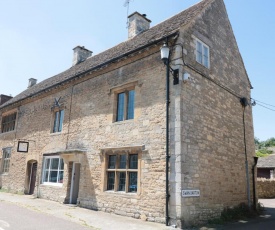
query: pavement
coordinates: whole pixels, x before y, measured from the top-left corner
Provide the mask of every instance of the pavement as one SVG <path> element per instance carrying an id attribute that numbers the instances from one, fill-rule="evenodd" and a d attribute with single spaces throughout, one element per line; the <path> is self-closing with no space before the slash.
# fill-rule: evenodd
<path id="1" fill-rule="evenodd" d="M 162 230 L 173 229 L 170 227 L 166 227 L 165 224 L 154 223 L 128 217 L 111 214 L 99 211 L 95 211 L 83 208 L 78 207 L 74 205 L 63 204 L 56 202 L 48 200 L 36 198 L 31 195 L 22 195 L 14 194 L 10 193 L 0 192 L 0 202 L 4 202 L 17 205 L 18 206 L 29 209 L 36 212 L 44 213 L 47 215 L 52 215 L 58 218 L 66 219 L 67 220 L 81 225 L 87 227 L 92 230 Z"/>
<path id="2" fill-rule="evenodd" d="M 37 212 L 55 216 L 55 217 L 67 220 L 86 227 L 93 230 L 162 230 L 175 229 L 171 226 L 168 227 L 162 224 L 144 221 L 128 217 L 111 214 L 99 211 L 96 211 L 78 207 L 74 205 L 69 205 L 43 199 L 36 198 L 31 195 L 19 195 L 10 193 L 0 192 L 0 202 L 4 202 L 16 205 Z M 195 228 L 190 228 L 188 229 L 211 230 L 228 230 L 232 229 L 237 230 L 247 229 L 252 230 L 264 230 L 275 229 L 275 199 L 260 199 L 259 202 L 262 203 L 265 208 L 264 214 L 254 219 L 245 220 L 241 220 L 237 222 L 221 226 L 206 226 Z"/>

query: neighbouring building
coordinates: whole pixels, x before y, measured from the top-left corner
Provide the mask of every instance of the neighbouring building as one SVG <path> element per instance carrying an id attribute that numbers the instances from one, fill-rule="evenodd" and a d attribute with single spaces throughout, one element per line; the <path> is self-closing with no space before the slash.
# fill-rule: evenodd
<path id="1" fill-rule="evenodd" d="M 262 157 L 261 156 L 258 160 L 257 167 L 257 176 L 258 178 L 275 179 L 275 154 L 271 154 L 270 156 Z"/>
<path id="2" fill-rule="evenodd" d="M 218 217 L 224 208 L 253 200 L 251 171 L 254 153 L 254 140 L 251 108 L 249 101 L 251 85 L 247 74 L 222 0 L 204 0 L 151 28 L 149 19 L 144 15 L 136 12 L 129 16 L 129 39 L 116 46 L 96 55 L 81 45 L 74 48 L 73 66 L 65 71 L 37 84 L 36 79 L 30 79 L 28 88 L 24 91 L 0 106 L 0 119 L 1 124 L 0 145 L 2 152 L 0 183 L 1 187 L 13 191 L 17 191 L 60 202 L 77 204 L 82 207 L 138 218 L 180 226 L 202 223 L 209 219 Z M 171 68 L 170 80 L 169 127 L 169 148 L 168 165 L 166 162 L 166 67 L 160 57 L 160 49 L 165 42 L 170 49 L 169 61 Z M 247 186 L 245 161 L 247 157 L 250 186 Z M 169 173 L 166 181 L 166 166 L 169 166 Z M 168 184 L 168 192 L 166 196 L 166 184 Z M 249 189 L 251 197 L 246 197 Z"/>

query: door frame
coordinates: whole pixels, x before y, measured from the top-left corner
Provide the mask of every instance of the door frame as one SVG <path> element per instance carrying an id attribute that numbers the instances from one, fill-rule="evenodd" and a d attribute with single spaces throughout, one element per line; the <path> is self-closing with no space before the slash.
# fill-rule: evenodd
<path id="1" fill-rule="evenodd" d="M 34 192 L 33 190 L 33 193 L 31 194 L 31 187 L 33 175 L 34 170 L 33 172 L 33 168 L 35 163 L 36 165 L 39 163 L 35 160 L 30 160 L 32 161 L 27 162 L 27 167 L 30 167 L 29 170 L 28 180 L 29 180 L 28 183 L 28 190 L 27 190 L 29 195 L 31 195 L 35 193 Z M 34 179 L 34 183 L 35 184 L 37 184 L 36 183 L 37 173 L 37 165 L 36 167 L 36 172 L 35 172 L 36 174 Z M 34 191 L 35 190 L 35 185 L 34 184 L 34 187 Z"/>
<path id="2" fill-rule="evenodd" d="M 73 162 L 72 173 L 71 177 L 71 181 L 70 194 L 69 203 L 72 204 L 73 194 L 74 186 L 75 186 L 74 182 L 75 182 L 74 178 L 75 170 L 75 165 L 78 164 L 79 164 L 79 171 L 80 169 L 81 164 L 77 162 Z M 79 176 L 78 180 L 80 180 L 80 171 L 78 175 Z M 79 187 L 78 188 L 79 190 Z"/>

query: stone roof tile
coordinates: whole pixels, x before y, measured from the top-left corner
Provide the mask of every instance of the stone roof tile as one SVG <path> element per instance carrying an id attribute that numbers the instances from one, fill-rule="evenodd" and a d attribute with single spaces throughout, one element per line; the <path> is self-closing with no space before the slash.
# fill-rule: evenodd
<path id="1" fill-rule="evenodd" d="M 270 156 L 262 157 L 261 157 L 258 159 L 257 168 L 275 168 L 275 154 L 271 154 Z"/>

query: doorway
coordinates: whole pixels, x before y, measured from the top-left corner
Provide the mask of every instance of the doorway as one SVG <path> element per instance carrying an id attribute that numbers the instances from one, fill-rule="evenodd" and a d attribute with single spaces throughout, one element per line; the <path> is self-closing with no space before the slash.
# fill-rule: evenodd
<path id="1" fill-rule="evenodd" d="M 37 166 L 37 161 L 33 161 L 28 163 L 28 170 L 29 174 L 28 176 L 29 180 L 28 189 L 28 194 L 31 195 L 34 193 L 36 182 Z"/>
<path id="2" fill-rule="evenodd" d="M 80 172 L 80 163 L 73 163 L 72 174 L 71 182 L 70 195 L 70 204 L 77 204 L 77 200 L 79 191 Z"/>

